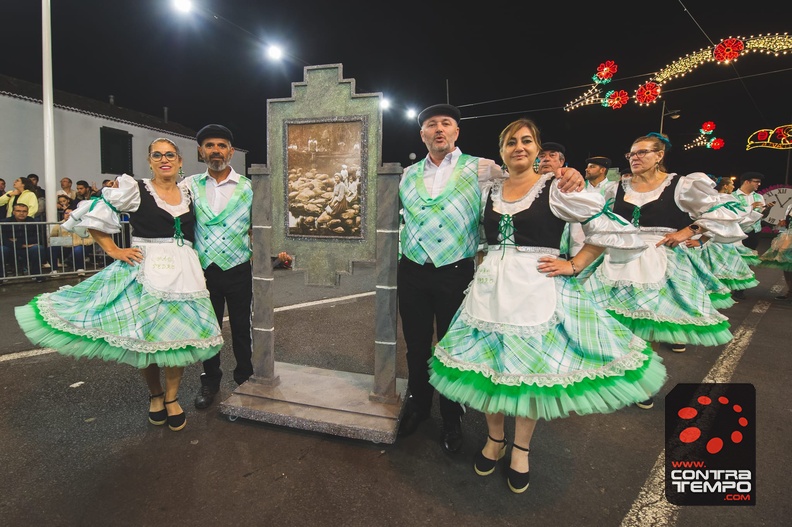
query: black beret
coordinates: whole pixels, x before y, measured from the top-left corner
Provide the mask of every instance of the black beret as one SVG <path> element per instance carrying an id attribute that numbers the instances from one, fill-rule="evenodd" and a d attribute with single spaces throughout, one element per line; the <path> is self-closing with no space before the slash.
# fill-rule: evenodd
<path id="1" fill-rule="evenodd" d="M 565 155 L 565 147 L 559 143 L 553 142 L 542 142 L 541 147 L 541 151 L 555 151 Z"/>
<path id="2" fill-rule="evenodd" d="M 420 127 L 422 126 L 425 120 L 438 115 L 447 116 L 452 118 L 459 124 L 461 117 L 461 113 L 459 109 L 454 106 L 447 104 L 438 104 L 426 108 L 420 112 L 417 119 Z"/>
<path id="3" fill-rule="evenodd" d="M 743 182 L 755 179 L 763 180 L 765 176 L 761 173 L 760 172 L 750 171 L 752 172 L 747 172 L 743 173 L 740 177 L 740 181 Z"/>
<path id="4" fill-rule="evenodd" d="M 205 126 L 197 133 L 196 138 L 198 144 L 201 145 L 206 138 L 222 138 L 227 140 L 231 143 L 233 143 L 233 135 L 229 129 L 221 125 L 215 124 L 210 124 Z"/>
<path id="5" fill-rule="evenodd" d="M 586 159 L 586 163 L 589 164 L 589 163 L 598 165 L 610 170 L 612 163 L 609 158 L 602 156 L 596 156 Z"/>

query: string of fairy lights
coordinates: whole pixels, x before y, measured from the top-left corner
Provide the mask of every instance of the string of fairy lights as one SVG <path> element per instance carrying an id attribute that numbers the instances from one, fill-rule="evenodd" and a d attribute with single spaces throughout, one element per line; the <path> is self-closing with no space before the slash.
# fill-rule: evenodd
<path id="1" fill-rule="evenodd" d="M 747 53 L 762 53 L 778 56 L 792 52 L 792 38 L 786 32 L 748 37 L 730 37 L 709 48 L 704 48 L 680 58 L 663 68 L 636 89 L 631 97 L 626 90 L 612 90 L 602 93 L 602 87 L 608 84 L 618 70 L 618 66 L 612 59 L 601 63 L 592 79 L 594 83 L 581 95 L 565 105 L 564 110 L 570 111 L 583 106 L 598 104 L 615 110 L 624 107 L 631 98 L 640 106 L 653 104 L 659 99 L 663 86 L 670 81 L 686 75 L 705 64 L 713 62 L 720 64 L 731 64 Z"/>

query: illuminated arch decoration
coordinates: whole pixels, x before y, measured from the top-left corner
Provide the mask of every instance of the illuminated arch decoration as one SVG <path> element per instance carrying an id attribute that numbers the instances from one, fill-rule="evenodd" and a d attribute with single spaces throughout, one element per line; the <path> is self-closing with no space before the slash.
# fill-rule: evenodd
<path id="1" fill-rule="evenodd" d="M 754 148 L 791 149 L 792 149 L 792 124 L 778 126 L 774 129 L 761 129 L 756 131 L 750 135 L 747 141 L 746 150 L 750 150 Z"/>
<path id="2" fill-rule="evenodd" d="M 614 109 L 618 109 L 625 105 L 629 100 L 629 94 L 624 90 L 611 90 L 607 92 L 602 96 L 600 87 L 611 82 L 613 76 L 618 70 L 618 65 L 613 61 L 609 60 L 600 64 L 595 75 L 591 78 L 595 83 L 582 95 L 565 105 L 564 110 L 569 111 L 578 107 L 593 104 L 597 104 Z"/>
<path id="3" fill-rule="evenodd" d="M 667 66 L 638 88 L 633 96 L 636 102 L 641 106 L 655 103 L 659 97 L 662 86 L 669 81 L 679 77 L 684 76 L 705 63 L 712 62 L 727 64 L 750 52 L 758 52 L 775 55 L 786 54 L 792 50 L 792 37 L 786 33 L 780 34 L 776 33 L 749 37 L 730 37 L 710 48 L 703 49 L 685 56 Z"/>
<path id="4" fill-rule="evenodd" d="M 688 150 L 696 147 L 705 146 L 710 149 L 717 150 L 722 149 L 726 142 L 723 139 L 715 137 L 713 133 L 716 127 L 715 123 L 711 121 L 707 121 L 702 124 L 699 136 L 690 143 L 686 144 L 683 149 Z"/>

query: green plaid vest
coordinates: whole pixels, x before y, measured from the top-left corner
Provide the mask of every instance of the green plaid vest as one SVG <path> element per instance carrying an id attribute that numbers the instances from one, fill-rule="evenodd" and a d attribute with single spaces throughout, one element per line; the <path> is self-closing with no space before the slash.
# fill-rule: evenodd
<path id="1" fill-rule="evenodd" d="M 402 254 L 414 262 L 422 264 L 429 258 L 437 267 L 450 264 L 462 259 L 475 256 L 479 243 L 479 232 L 478 228 L 481 206 L 481 193 L 478 181 L 478 170 L 479 158 L 462 153 L 443 192 L 435 198 L 430 197 L 424 185 L 423 176 L 424 160 L 407 168 L 399 187 L 399 194 L 403 209 L 403 225 L 400 236 Z"/>
<path id="2" fill-rule="evenodd" d="M 745 210 L 752 211 L 752 204 L 756 201 L 763 200 L 763 196 L 755 192 L 747 195 L 742 192 L 734 191 L 732 195 L 736 197 Z M 760 219 L 751 226 L 743 230 L 748 233 L 753 232 L 760 232 L 762 228 Z M 749 204 L 748 199 L 750 195 L 751 201 Z"/>
<path id="3" fill-rule="evenodd" d="M 193 197 L 196 218 L 194 247 L 198 254 L 202 268 L 206 269 L 213 262 L 222 269 L 227 270 L 250 260 L 252 254 L 249 233 L 251 226 L 251 212 L 253 193 L 249 178 L 241 176 L 232 196 L 226 206 L 219 214 L 215 215 L 208 203 L 206 195 L 206 180 L 208 172 L 190 177 L 186 181 Z"/>

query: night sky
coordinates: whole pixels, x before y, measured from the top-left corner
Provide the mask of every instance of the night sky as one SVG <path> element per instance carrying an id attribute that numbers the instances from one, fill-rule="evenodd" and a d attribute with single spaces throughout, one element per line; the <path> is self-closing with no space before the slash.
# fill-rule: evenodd
<path id="1" fill-rule="evenodd" d="M 592 104 L 566 113 L 562 107 L 589 88 L 600 62 L 615 60 L 619 70 L 604 90 L 626 90 L 630 95 L 654 73 L 687 54 L 710 47 L 727 37 L 792 32 L 792 2 L 751 2 L 733 10 L 724 2 L 692 0 L 646 3 L 615 1 L 578 6 L 570 2 L 480 2 L 473 10 L 461 3 L 423 1 L 371 2 L 195 0 L 199 12 L 185 16 L 172 9 L 170 0 L 52 0 L 53 74 L 55 89 L 105 101 L 113 94 L 116 105 L 159 116 L 167 106 L 169 119 L 197 130 L 209 122 L 223 123 L 235 132 L 237 146 L 249 151 L 247 164 L 267 162 L 265 129 L 267 100 L 291 96 L 291 83 L 303 81 L 303 66 L 342 63 L 344 78 L 355 79 L 357 93 L 383 93 L 394 105 L 384 113 L 382 161 L 408 164 L 411 151 L 425 156 L 416 121 L 404 118 L 404 110 L 448 101 L 463 110 L 459 146 L 465 152 L 498 160 L 497 133 L 513 119 L 528 115 L 540 125 L 543 139 L 565 144 L 569 163 L 582 172 L 587 156 L 604 155 L 626 168 L 623 156 L 635 138 L 660 128 L 661 103 L 641 108 L 632 100 L 618 111 Z M 734 175 L 751 169 L 766 173 L 766 186 L 784 183 L 792 150 L 744 149 L 752 131 L 792 123 L 792 54 L 776 57 L 752 52 L 729 66 L 708 63 L 662 87 L 667 109 L 680 110 L 680 119 L 665 119 L 664 128 L 674 146 L 667 159 L 670 171 Z M 41 2 L 32 0 L 3 3 L 1 74 L 41 83 Z M 725 140 L 724 149 L 682 148 L 697 136 L 704 120 L 716 122 L 714 135 Z M 280 42 L 292 56 L 278 65 L 264 58 L 263 43 Z"/>

